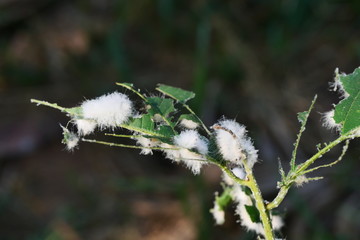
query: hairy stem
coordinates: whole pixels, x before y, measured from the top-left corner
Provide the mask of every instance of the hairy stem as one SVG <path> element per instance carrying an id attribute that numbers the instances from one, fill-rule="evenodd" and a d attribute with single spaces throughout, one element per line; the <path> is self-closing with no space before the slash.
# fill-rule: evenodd
<path id="1" fill-rule="evenodd" d="M 267 204 L 266 208 L 269 210 L 273 209 L 279 206 L 280 204 L 284 199 L 287 194 L 289 189 L 292 186 L 290 185 L 285 185 L 281 187 L 277 195 L 273 201 L 268 204 Z"/>
<path id="2" fill-rule="evenodd" d="M 306 114 L 304 118 L 301 122 L 301 127 L 299 133 L 298 133 L 296 141 L 294 145 L 294 149 L 292 153 L 292 157 L 290 161 L 291 170 L 294 171 L 296 166 L 295 163 L 297 152 L 297 151 L 301 138 L 302 135 L 305 130 L 305 127 L 309 116 L 312 109 L 313 109 L 315 102 L 317 98 L 317 96 L 316 94 L 312 102 L 308 111 L 304 113 L 306 113 Z"/>
<path id="3" fill-rule="evenodd" d="M 319 158 L 320 158 L 334 147 L 345 140 L 348 139 L 350 134 L 346 134 L 341 136 L 326 146 L 319 151 L 309 159 L 296 170 L 296 174 L 299 174 L 303 172 L 304 171 Z"/>
<path id="4" fill-rule="evenodd" d="M 110 146 L 121 147 L 125 148 L 142 149 L 160 150 L 178 150 L 180 149 L 176 147 L 172 148 L 153 147 L 140 146 L 132 145 L 121 144 L 109 142 L 95 140 L 93 139 L 87 139 L 83 138 L 80 140 L 84 142 L 95 143 Z"/>
<path id="5" fill-rule="evenodd" d="M 290 171 L 286 179 L 287 183 L 283 184 L 274 200 L 268 204 L 267 204 L 266 208 L 269 210 L 273 209 L 279 206 L 286 196 L 289 189 L 294 182 L 294 181 L 298 176 L 303 175 L 306 171 L 316 160 L 320 158 L 329 151 L 337 145 L 351 137 L 351 136 L 350 132 L 349 134 L 343 135 L 338 138 L 320 150 L 310 158 L 304 163 L 299 165 L 299 167 L 294 171 Z"/>
<path id="6" fill-rule="evenodd" d="M 248 186 L 252 192 L 255 200 L 256 207 L 258 210 L 260 215 L 260 219 L 264 228 L 264 234 L 265 240 L 275 240 L 271 222 L 269 215 L 269 213 L 264 203 L 264 200 L 261 194 L 261 192 L 254 176 L 251 169 L 247 166 L 246 162 L 244 160 L 244 167 L 247 175 L 248 181 Z"/>
<path id="7" fill-rule="evenodd" d="M 63 112 L 66 112 L 67 114 L 67 108 L 62 107 L 58 105 L 55 103 L 50 103 L 46 101 L 43 101 L 35 99 L 31 99 L 30 102 L 32 103 L 36 103 L 38 105 L 42 105 L 47 106 L 52 108 L 57 109 Z"/>
<path id="8" fill-rule="evenodd" d="M 50 103 L 46 101 L 43 101 L 35 99 L 31 99 L 30 102 L 32 103 L 36 103 L 38 106 L 41 105 L 49 107 L 60 110 L 60 111 L 68 114 L 72 116 L 81 116 L 81 111 L 79 107 L 69 108 L 62 107 L 55 103 Z"/>

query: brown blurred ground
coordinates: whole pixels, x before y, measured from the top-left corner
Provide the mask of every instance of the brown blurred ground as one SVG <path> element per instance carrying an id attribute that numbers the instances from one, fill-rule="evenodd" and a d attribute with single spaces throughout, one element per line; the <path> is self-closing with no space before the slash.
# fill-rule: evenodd
<path id="1" fill-rule="evenodd" d="M 58 123 L 66 124 L 67 119 L 55 110 L 37 107 L 29 103 L 30 98 L 44 99 L 65 106 L 73 106 L 87 98 L 91 98 L 116 89 L 115 82 L 132 82 L 138 87 L 152 92 L 158 82 L 196 91 L 198 97 L 192 105 L 209 125 L 224 115 L 247 125 L 262 159 L 255 170 L 266 199 L 272 199 L 275 195 L 278 156 L 286 168 L 298 127 L 295 113 L 306 110 L 315 94 L 320 96 L 300 148 L 299 157 L 304 160 L 314 152 L 316 143 L 328 141 L 336 135 L 321 128 L 319 113 L 329 110 L 338 96 L 326 90 L 336 67 L 348 73 L 360 65 L 360 4 L 356 1 L 252 1 L 188 1 L 170 0 L 102 1 L 9 0 L 0 2 L 0 157 L 1 164 L 0 187 L 0 239 L 70 239 L 176 239 L 254 239 L 253 235 L 245 233 L 233 215 L 233 208 L 228 209 L 227 224 L 216 228 L 209 213 L 215 190 L 220 190 L 218 169 L 207 167 L 201 176 L 195 177 L 183 167 L 172 165 L 159 154 L 152 156 L 141 156 L 135 151 L 83 144 L 73 153 L 66 152 L 61 144 L 61 130 Z M 317 239 L 356 240 L 360 234 L 359 141 L 353 141 L 343 163 L 319 173 L 326 179 L 294 190 L 279 209 L 285 211 L 286 226 L 282 232 L 290 240 Z M 335 151 L 326 156 L 328 160 L 335 159 L 339 152 Z"/>

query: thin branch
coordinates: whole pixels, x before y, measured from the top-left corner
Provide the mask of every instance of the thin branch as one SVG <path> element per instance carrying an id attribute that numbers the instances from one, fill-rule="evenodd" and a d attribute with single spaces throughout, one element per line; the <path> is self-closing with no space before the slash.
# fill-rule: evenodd
<path id="1" fill-rule="evenodd" d="M 179 148 L 171 148 L 153 147 L 148 147 L 129 145 L 122 144 L 109 142 L 95 140 L 93 139 L 88 139 L 82 138 L 81 141 L 92 143 L 94 143 L 111 146 L 127 148 L 138 149 L 143 149 L 160 150 L 179 150 Z"/>
<path id="2" fill-rule="evenodd" d="M 311 104 L 307 112 L 307 114 L 305 118 L 301 123 L 301 127 L 299 133 L 298 133 L 296 141 L 294 145 L 294 149 L 292 153 L 292 157 L 290 162 L 291 170 L 294 171 L 296 166 L 295 163 L 297 152 L 298 147 L 301 139 L 302 134 L 305 130 L 305 128 L 308 118 L 315 103 L 317 98 L 317 95 L 315 95 Z"/>
<path id="3" fill-rule="evenodd" d="M 35 99 L 31 99 L 30 102 L 32 103 L 36 103 L 38 107 L 40 105 L 41 105 L 50 107 L 56 109 L 60 110 L 60 111 L 68 113 L 67 112 L 67 108 L 62 107 L 55 103 L 50 103 L 46 101 L 43 101 Z"/>
<path id="4" fill-rule="evenodd" d="M 266 208 L 269 210 L 278 207 L 285 197 L 289 189 L 294 182 L 295 179 L 300 175 L 302 175 L 305 170 L 318 159 L 333 148 L 334 147 L 340 143 L 350 138 L 351 138 L 351 133 L 347 133 L 349 134 L 343 135 L 341 136 L 332 142 L 321 149 L 303 164 L 299 165 L 299 167 L 295 172 L 291 171 L 289 172 L 287 184 L 282 185 L 277 195 L 273 201 L 268 204 L 267 204 Z"/>
<path id="5" fill-rule="evenodd" d="M 58 105 L 59 104 L 53 103 L 48 103 L 50 102 L 35 99 L 31 99 L 30 102 L 32 103 L 36 103 L 38 107 L 40 105 L 41 105 L 50 107 L 56 109 L 60 110 L 62 112 L 69 114 L 73 116 L 81 115 L 79 111 L 79 107 L 70 108 L 66 108 Z"/>
<path id="6" fill-rule="evenodd" d="M 139 97 L 145 101 L 147 101 L 145 97 L 140 92 L 136 90 L 131 86 L 123 83 L 120 83 L 116 82 L 116 85 L 123 87 L 130 90 L 139 96 Z"/>
<path id="7" fill-rule="evenodd" d="M 312 168 L 302 172 L 304 174 L 317 170 L 321 168 L 327 167 L 331 167 L 339 162 L 343 159 L 343 157 L 345 154 L 348 148 L 349 142 L 349 140 L 346 140 L 346 142 L 344 146 L 343 147 L 342 152 L 338 159 L 335 161 L 331 163 L 327 164 Z"/>
<path id="8" fill-rule="evenodd" d="M 126 135 L 118 134 L 106 133 L 103 135 L 116 137 L 129 138 L 139 138 L 144 136 L 142 135 Z"/>
<path id="9" fill-rule="evenodd" d="M 187 104 L 182 103 L 183 107 L 184 107 L 199 121 L 202 126 L 202 127 L 210 137 L 211 133 L 204 123 L 203 122 L 195 113 Z"/>
<path id="10" fill-rule="evenodd" d="M 295 175 L 299 175 L 300 174 L 304 171 L 319 158 L 320 158 L 334 147 L 340 143 L 350 138 L 351 137 L 351 133 L 350 133 L 343 135 L 338 138 L 320 150 L 314 155 L 304 163 L 300 165 L 300 167 L 296 170 Z"/>

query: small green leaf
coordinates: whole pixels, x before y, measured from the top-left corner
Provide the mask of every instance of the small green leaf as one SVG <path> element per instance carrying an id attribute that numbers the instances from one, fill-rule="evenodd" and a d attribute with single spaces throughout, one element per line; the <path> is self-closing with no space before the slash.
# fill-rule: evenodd
<path id="1" fill-rule="evenodd" d="M 309 111 L 299 112 L 298 115 L 298 121 L 300 122 L 301 126 L 300 130 L 297 136 L 296 142 L 294 144 L 294 149 L 292 153 L 292 157 L 290 161 L 291 170 L 294 171 L 296 167 L 295 162 L 298 148 L 302 134 L 305 130 L 305 127 L 309 116 L 313 108 L 317 98 L 317 95 L 315 95 L 311 104 L 308 110 Z"/>
<path id="2" fill-rule="evenodd" d="M 255 223 L 259 223 L 261 222 L 260 218 L 260 214 L 257 208 L 254 206 L 245 205 L 245 208 L 250 217 L 251 221 Z"/>
<path id="3" fill-rule="evenodd" d="M 139 118 L 135 118 L 130 120 L 126 125 L 124 124 L 121 126 L 127 129 L 141 133 L 146 135 L 155 136 L 163 136 L 155 130 L 155 125 L 153 121 L 152 120 L 151 115 L 147 114 L 146 114 Z"/>
<path id="4" fill-rule="evenodd" d="M 148 109 L 148 113 L 152 115 L 153 117 L 155 114 L 159 114 L 162 116 L 166 118 L 170 115 L 169 114 L 175 111 L 173 100 L 167 98 L 153 97 L 149 97 L 147 98 L 147 102 L 150 106 L 150 109 Z"/>
<path id="5" fill-rule="evenodd" d="M 356 68 L 352 74 L 346 75 L 339 75 L 337 76 L 344 90 L 348 95 L 345 99 L 341 100 L 335 107 L 334 119 L 336 123 L 341 124 L 341 134 L 345 134 L 356 128 L 360 127 L 360 72 L 360 68 Z"/>
<path id="6" fill-rule="evenodd" d="M 164 140 L 173 137 L 174 133 L 171 127 L 166 125 L 162 125 L 158 127 L 156 127 L 154 121 L 153 123 L 152 117 L 150 114 L 146 114 L 138 118 L 131 119 L 127 124 L 124 124 L 120 126 L 127 129 L 128 129 L 132 131 L 138 132 L 149 136 L 147 137 L 152 137 L 163 138 Z"/>
<path id="7" fill-rule="evenodd" d="M 223 211 L 224 210 L 226 206 L 230 203 L 232 199 L 231 196 L 231 188 L 227 187 L 228 188 L 225 188 L 223 192 L 222 192 L 220 196 L 216 196 L 216 202 L 220 207 Z"/>
<path id="8" fill-rule="evenodd" d="M 297 114 L 298 120 L 302 125 L 307 119 L 309 114 L 309 111 L 303 111 L 305 112 L 300 112 Z"/>
<path id="9" fill-rule="evenodd" d="M 157 89 L 156 90 L 178 101 L 178 102 L 185 103 L 189 100 L 195 97 L 195 93 L 178 88 L 169 86 L 167 85 L 159 84 Z"/>
<path id="10" fill-rule="evenodd" d="M 318 151 L 321 149 L 321 145 L 323 144 L 319 143 L 316 145 L 317 152 Z"/>

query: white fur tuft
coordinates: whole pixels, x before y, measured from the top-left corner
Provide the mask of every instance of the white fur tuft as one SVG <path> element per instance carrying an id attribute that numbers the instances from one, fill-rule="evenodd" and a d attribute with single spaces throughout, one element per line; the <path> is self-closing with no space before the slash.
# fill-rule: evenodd
<path id="1" fill-rule="evenodd" d="M 151 148 L 153 147 L 157 147 L 159 143 L 159 141 L 155 139 L 143 137 L 144 136 L 138 136 L 140 137 L 136 137 L 137 144 L 143 147 L 145 147 L 141 150 L 140 154 L 147 155 L 152 155 L 153 153 Z"/>
<path id="2" fill-rule="evenodd" d="M 247 230 L 251 230 L 256 232 L 256 233 L 264 235 L 264 229 L 261 223 L 253 222 L 252 221 L 246 209 L 244 204 L 240 203 L 239 203 L 236 208 L 236 215 L 237 213 L 240 217 L 240 221 L 241 225 L 245 227 Z"/>
<path id="3" fill-rule="evenodd" d="M 344 88 L 342 83 L 340 79 L 341 76 L 346 76 L 346 74 L 342 73 L 340 75 L 338 67 L 337 69 L 336 67 L 335 72 L 335 77 L 334 81 L 330 83 L 330 88 L 334 91 L 338 91 L 341 95 L 342 98 L 346 98 L 350 96 L 349 95 Z"/>
<path id="4" fill-rule="evenodd" d="M 250 196 L 246 195 L 246 194 L 243 189 L 243 187 L 239 184 L 235 184 L 232 189 L 230 193 L 231 196 L 234 202 L 240 203 L 248 205 L 252 205 L 252 202 Z"/>
<path id="5" fill-rule="evenodd" d="M 222 225 L 225 221 L 225 213 L 217 203 L 215 199 L 214 204 L 214 206 L 210 211 L 212 214 L 214 218 L 216 226 L 217 225 Z"/>
<path id="6" fill-rule="evenodd" d="M 249 168 L 252 168 L 258 158 L 257 151 L 254 147 L 250 139 L 246 135 L 246 130 L 244 126 L 232 120 L 221 120 L 218 124 L 213 126 L 215 130 L 216 136 L 216 141 L 219 148 L 220 152 L 224 159 L 230 161 L 239 165 L 241 165 L 242 161 L 246 159 Z"/>
<path id="7" fill-rule="evenodd" d="M 87 135 L 91 133 L 95 130 L 97 124 L 96 123 L 94 120 L 84 119 L 76 119 L 75 122 L 76 125 L 78 130 L 78 134 L 83 136 Z"/>
<path id="8" fill-rule="evenodd" d="M 281 217 L 277 215 L 272 215 L 271 218 L 272 226 L 274 230 L 280 230 L 284 225 L 284 223 Z"/>
<path id="9" fill-rule="evenodd" d="M 199 124 L 191 120 L 186 119 L 183 119 L 180 121 L 180 125 L 188 129 L 196 129 L 199 125 Z"/>
<path id="10" fill-rule="evenodd" d="M 110 127 L 113 128 L 127 121 L 133 114 L 133 104 L 125 94 L 115 92 L 110 94 L 101 96 L 95 99 L 89 100 L 84 101 L 81 106 L 83 115 L 83 118 L 93 120 L 98 124 L 100 128 Z"/>
<path id="11" fill-rule="evenodd" d="M 60 125 L 63 131 L 63 138 L 62 143 L 66 145 L 66 149 L 69 151 L 71 151 L 76 147 L 77 147 L 79 140 L 79 136 L 74 133 L 68 130 L 67 128 Z"/>
<path id="12" fill-rule="evenodd" d="M 178 135 L 174 137 L 174 141 L 175 147 L 180 147 L 180 149 L 176 150 L 164 150 L 167 158 L 177 161 L 181 161 L 190 169 L 191 169 L 194 174 L 200 173 L 201 168 L 204 163 L 206 163 L 206 158 L 204 157 L 208 152 L 208 144 L 206 139 L 198 134 L 198 132 L 194 130 L 187 130 L 182 132 Z M 168 144 L 162 144 L 161 147 L 166 148 L 175 148 Z M 197 151 L 193 152 L 192 150 Z"/>
<path id="13" fill-rule="evenodd" d="M 339 131 L 341 128 L 341 124 L 337 124 L 334 119 L 334 110 L 333 110 L 326 112 L 322 114 L 322 116 L 323 126 L 329 129 L 336 129 L 334 130 Z"/>

